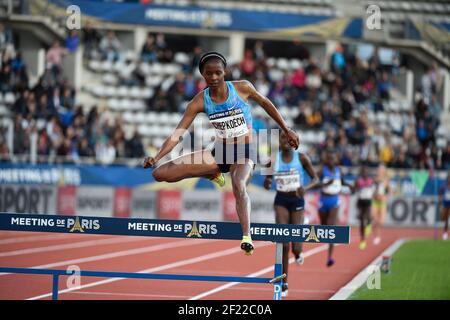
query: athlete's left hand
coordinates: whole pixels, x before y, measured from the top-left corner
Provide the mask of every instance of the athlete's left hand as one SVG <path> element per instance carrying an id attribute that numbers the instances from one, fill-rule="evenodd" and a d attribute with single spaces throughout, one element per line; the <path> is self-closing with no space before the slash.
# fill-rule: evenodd
<path id="1" fill-rule="evenodd" d="M 296 193 L 297 197 L 304 197 L 305 191 L 305 190 L 302 185 L 301 187 L 297 188 Z"/>
<path id="2" fill-rule="evenodd" d="M 288 129 L 285 133 L 287 137 L 289 143 L 294 149 L 298 149 L 300 143 L 299 136 L 295 131 L 290 128 L 288 128 Z"/>

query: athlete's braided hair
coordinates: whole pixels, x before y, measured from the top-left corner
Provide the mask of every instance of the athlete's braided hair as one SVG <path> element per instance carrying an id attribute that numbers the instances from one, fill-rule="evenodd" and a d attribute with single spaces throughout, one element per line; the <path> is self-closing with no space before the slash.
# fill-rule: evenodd
<path id="1" fill-rule="evenodd" d="M 213 52 L 208 52 L 202 55 L 199 62 L 199 70 L 201 74 L 204 66 L 209 60 L 214 59 L 218 59 L 223 63 L 224 67 L 225 68 L 227 64 L 225 57 L 219 53 L 217 52 L 215 52 L 211 51 Z"/>

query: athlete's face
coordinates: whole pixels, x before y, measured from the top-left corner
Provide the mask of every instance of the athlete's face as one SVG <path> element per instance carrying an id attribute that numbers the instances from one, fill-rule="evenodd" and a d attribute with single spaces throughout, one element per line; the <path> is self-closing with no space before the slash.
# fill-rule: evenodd
<path id="1" fill-rule="evenodd" d="M 202 75 L 204 78 L 206 82 L 208 87 L 213 88 L 215 88 L 219 86 L 224 83 L 225 72 L 223 63 L 219 60 L 217 59 L 216 59 L 208 61 L 203 67 L 203 70 Z"/>
<path id="2" fill-rule="evenodd" d="M 336 157 L 334 153 L 332 152 L 328 152 L 326 156 L 326 161 L 328 164 L 328 165 L 332 166 L 336 165 Z"/>
<path id="3" fill-rule="evenodd" d="M 280 147 L 282 151 L 287 151 L 292 148 L 289 143 L 287 136 L 284 132 L 281 132 L 281 133 L 279 137 L 279 141 Z"/>
<path id="4" fill-rule="evenodd" d="M 363 166 L 361 168 L 361 175 L 363 176 L 367 176 L 367 167 Z"/>

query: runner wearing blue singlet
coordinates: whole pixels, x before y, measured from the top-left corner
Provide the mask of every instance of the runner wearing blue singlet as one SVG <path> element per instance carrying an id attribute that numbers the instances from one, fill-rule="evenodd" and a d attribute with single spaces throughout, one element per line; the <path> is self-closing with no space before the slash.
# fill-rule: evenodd
<path id="1" fill-rule="evenodd" d="M 324 164 L 318 174 L 320 178 L 322 186 L 321 188 L 319 208 L 319 216 L 322 225 L 335 225 L 337 221 L 337 217 L 340 204 L 339 195 L 343 186 L 348 186 L 353 192 L 353 186 L 345 182 L 340 169 L 337 165 L 336 155 L 333 151 L 327 150 L 325 155 Z M 327 266 L 330 267 L 336 262 L 332 257 L 334 245 L 330 243 L 328 253 Z"/>
<path id="2" fill-rule="evenodd" d="M 444 220 L 444 228 L 442 237 L 443 241 L 448 239 L 448 222 L 450 214 L 450 172 L 447 177 L 447 180 L 445 184 L 440 191 L 440 197 L 439 202 L 441 206 L 441 219 Z"/>
<path id="3" fill-rule="evenodd" d="M 316 188 L 319 184 L 319 178 L 314 170 L 310 160 L 306 154 L 299 152 L 294 152 L 293 148 L 289 145 L 286 135 L 282 132 L 279 138 L 279 143 L 281 151 L 277 153 L 275 158 L 267 166 L 271 166 L 273 161 L 273 176 L 267 175 L 264 182 L 264 186 L 267 190 L 271 189 L 273 177 L 275 178 L 276 194 L 274 202 L 275 217 L 276 223 L 283 224 L 303 224 L 305 204 L 304 195 L 306 191 Z M 288 293 L 288 277 L 289 255 L 289 243 L 283 243 L 283 271 L 286 275 L 282 287 L 282 296 L 286 297 Z M 295 261 L 299 265 L 303 264 L 304 260 L 302 249 L 302 244 L 298 242 L 292 242 L 292 251 L 295 257 Z M 311 180 L 309 184 L 304 186 L 303 181 L 304 171 L 310 176 Z"/>
<path id="4" fill-rule="evenodd" d="M 206 113 L 216 132 L 216 138 L 213 150 L 206 149 L 188 154 L 166 162 L 154 169 L 152 174 L 156 181 L 175 182 L 188 178 L 197 177 L 202 177 L 212 180 L 222 187 L 225 183 L 223 173 L 230 172 L 233 192 L 236 199 L 236 208 L 243 234 L 241 249 L 245 251 L 245 255 L 251 255 L 254 249 L 250 233 L 250 199 L 247 192 L 247 186 L 250 181 L 256 162 L 256 153 L 252 138 L 252 120 L 248 100 L 251 99 L 258 103 L 281 128 L 286 133 L 290 145 L 297 149 L 299 142 L 299 136 L 289 128 L 277 109 L 270 100 L 259 93 L 249 81 L 241 81 L 225 82 L 226 59 L 218 52 L 208 52 L 202 56 L 199 62 L 199 69 L 208 87 L 198 94 L 190 101 L 182 118 L 173 134 L 166 139 L 161 148 L 155 156 L 145 158 L 143 168 L 153 167 L 176 146 L 197 115 L 202 112 Z"/>

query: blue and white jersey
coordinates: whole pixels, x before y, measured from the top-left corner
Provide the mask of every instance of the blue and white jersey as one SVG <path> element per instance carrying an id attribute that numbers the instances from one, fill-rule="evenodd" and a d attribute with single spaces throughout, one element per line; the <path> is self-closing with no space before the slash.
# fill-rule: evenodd
<path id="1" fill-rule="evenodd" d="M 330 195 L 338 195 L 341 191 L 342 187 L 341 174 L 340 170 L 337 166 L 332 174 L 331 170 L 327 167 L 329 166 L 324 166 L 323 169 L 321 180 L 323 184 L 327 184 L 330 180 L 334 181 L 329 185 L 325 187 L 322 187 L 322 192 L 323 192 Z"/>
<path id="2" fill-rule="evenodd" d="M 295 191 L 302 185 L 304 170 L 302 164 L 300 160 L 300 156 L 298 152 L 294 152 L 292 161 L 288 163 L 283 162 L 282 155 L 282 151 L 278 152 L 276 161 L 274 167 L 274 174 L 276 185 L 276 190 L 282 192 L 290 192 Z"/>
<path id="3" fill-rule="evenodd" d="M 226 82 L 228 89 L 228 96 L 226 101 L 222 104 L 217 104 L 211 99 L 209 87 L 204 90 L 204 106 L 205 112 L 209 118 L 210 121 L 216 130 L 216 137 L 224 139 L 233 138 L 245 135 L 252 129 L 252 119 L 250 107 L 238 94 L 232 82 L 228 81 Z"/>

